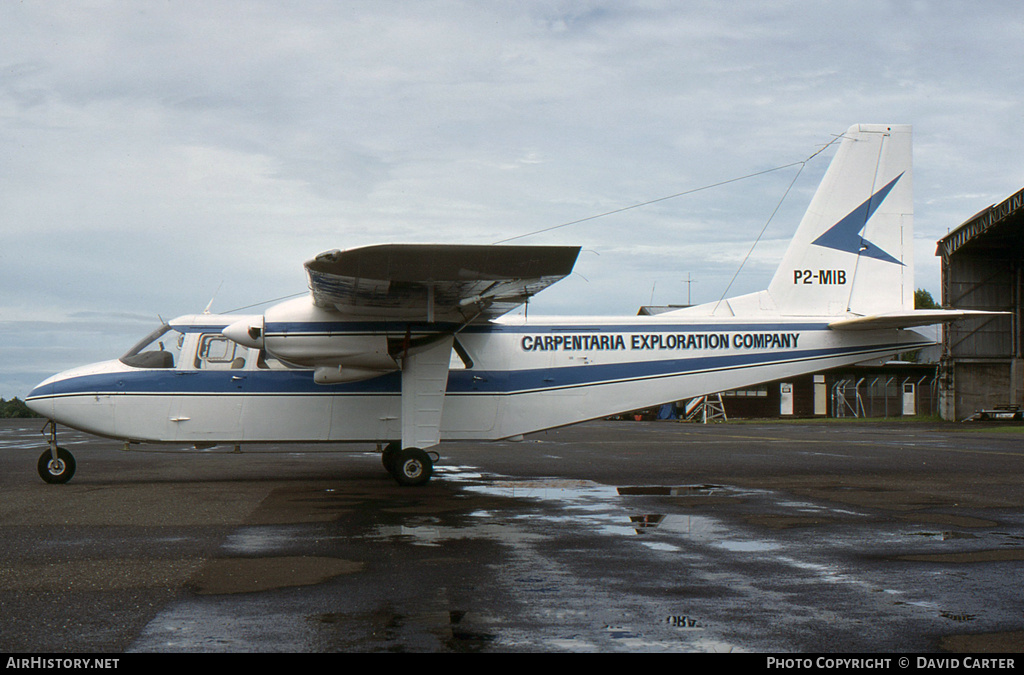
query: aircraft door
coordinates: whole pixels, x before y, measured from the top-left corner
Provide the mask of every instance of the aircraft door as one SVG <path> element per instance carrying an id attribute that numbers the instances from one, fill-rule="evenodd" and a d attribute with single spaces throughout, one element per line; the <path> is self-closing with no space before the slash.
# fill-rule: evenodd
<path id="1" fill-rule="evenodd" d="M 172 401 L 170 420 L 173 440 L 183 441 L 206 442 L 239 441 L 242 435 L 242 417 L 248 378 L 245 368 L 248 350 L 219 334 L 203 334 L 198 338 L 193 364 L 194 368 L 178 370 L 176 374 L 176 391 Z"/>
<path id="2" fill-rule="evenodd" d="M 495 428 L 498 411 L 498 396 L 491 393 L 502 386 L 497 382 L 504 377 L 499 371 L 480 366 L 476 358 L 468 351 L 464 341 L 475 353 L 477 345 L 472 343 L 472 337 L 457 336 L 454 341 L 449 364 L 449 394 L 445 397 L 442 435 L 455 438 L 460 434 L 485 434 Z M 453 384 L 456 392 L 452 394 Z"/>

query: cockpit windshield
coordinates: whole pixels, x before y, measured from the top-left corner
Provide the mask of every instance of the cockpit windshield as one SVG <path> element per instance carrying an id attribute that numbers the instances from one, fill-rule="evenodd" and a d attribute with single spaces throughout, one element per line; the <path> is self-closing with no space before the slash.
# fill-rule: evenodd
<path id="1" fill-rule="evenodd" d="M 165 323 L 153 331 L 140 341 L 121 357 L 120 361 L 128 366 L 140 368 L 174 368 L 178 358 L 183 340 L 183 334 L 175 330 L 169 325 Z"/>

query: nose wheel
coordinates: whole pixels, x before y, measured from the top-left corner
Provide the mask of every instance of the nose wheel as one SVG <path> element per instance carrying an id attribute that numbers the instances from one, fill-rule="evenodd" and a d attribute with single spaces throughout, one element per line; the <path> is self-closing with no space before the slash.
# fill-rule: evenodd
<path id="1" fill-rule="evenodd" d="M 72 454 L 64 448 L 56 445 L 56 424 L 50 420 L 43 430 L 44 434 L 49 434 L 49 448 L 41 454 L 37 464 L 37 470 L 40 476 L 46 483 L 59 484 L 67 483 L 74 475 L 76 468 L 76 463 Z"/>
<path id="2" fill-rule="evenodd" d="M 76 468 L 76 463 L 72 454 L 63 447 L 57 447 L 55 453 L 50 450 L 45 450 L 40 457 L 37 466 L 38 473 L 45 482 L 53 484 L 60 484 L 67 483 L 74 475 Z"/>

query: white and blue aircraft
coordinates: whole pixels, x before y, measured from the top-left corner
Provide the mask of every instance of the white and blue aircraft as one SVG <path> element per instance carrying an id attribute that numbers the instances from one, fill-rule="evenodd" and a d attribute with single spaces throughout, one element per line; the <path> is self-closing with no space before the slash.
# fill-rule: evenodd
<path id="1" fill-rule="evenodd" d="M 767 290 L 657 315 L 602 318 L 528 318 L 507 313 L 571 272 L 580 248 L 543 246 L 381 245 L 324 253 L 305 263 L 311 294 L 271 307 L 262 316 L 188 315 L 167 322 L 119 359 L 73 369 L 44 380 L 25 400 L 32 409 L 50 420 L 49 448 L 40 457 L 37 470 L 46 482 L 66 483 L 76 470 L 73 456 L 57 444 L 55 423 L 129 443 L 237 444 L 271 442 L 376 442 L 383 450 L 383 465 L 401 485 L 419 485 L 429 480 L 442 441 L 503 439 L 636 409 L 882 357 L 929 345 L 933 341 L 908 328 L 957 319 L 968 313 L 952 310 L 914 310 L 911 137 L 909 125 L 853 125 L 846 133 Z"/>

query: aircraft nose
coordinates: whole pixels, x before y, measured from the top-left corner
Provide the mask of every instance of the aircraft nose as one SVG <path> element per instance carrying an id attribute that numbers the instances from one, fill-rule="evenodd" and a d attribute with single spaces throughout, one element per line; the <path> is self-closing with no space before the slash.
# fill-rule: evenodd
<path id="1" fill-rule="evenodd" d="M 34 412 L 48 418 L 52 418 L 54 405 L 52 395 L 54 391 L 53 382 L 55 378 L 51 377 L 38 385 L 28 394 L 25 400 L 25 404 Z"/>
<path id="2" fill-rule="evenodd" d="M 263 317 L 254 318 L 249 317 L 231 324 L 222 330 L 222 334 L 229 339 L 244 346 L 253 348 L 262 349 L 264 345 L 263 332 Z"/>

